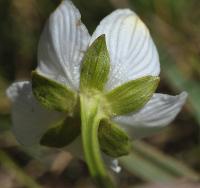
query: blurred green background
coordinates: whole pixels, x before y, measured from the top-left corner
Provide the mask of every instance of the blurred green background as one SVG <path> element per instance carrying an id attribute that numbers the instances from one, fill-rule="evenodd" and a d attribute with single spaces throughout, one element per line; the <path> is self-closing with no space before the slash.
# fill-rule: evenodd
<path id="1" fill-rule="evenodd" d="M 88 28 L 91 34 L 101 19 L 114 10 L 118 8 L 129 8 L 135 11 L 148 26 L 158 48 L 160 57 L 162 71 L 161 74 L 161 82 L 158 91 L 164 93 L 177 94 L 181 91 L 187 91 L 190 95 L 187 103 L 182 111 L 171 125 L 161 132 L 153 136 L 142 141 L 138 141 L 133 144 L 133 151 L 130 156 L 121 158 L 120 161 L 123 168 L 121 174 L 112 174 L 119 187 L 165 187 L 167 182 L 167 187 L 200 187 L 199 181 L 200 165 L 200 83 L 200 0 L 194 0 L 88 0 L 73 0 L 74 4 L 78 7 L 82 15 L 82 20 Z M 9 129 L 11 125 L 10 114 L 10 103 L 5 94 L 6 88 L 15 80 L 30 79 L 30 74 L 37 64 L 37 46 L 40 34 L 47 18 L 60 2 L 59 0 L 0 0 L 0 187 L 5 188 L 20 188 L 24 187 L 37 188 L 42 187 L 46 188 L 81 187 L 94 187 L 91 182 L 86 166 L 83 162 L 73 158 L 68 152 L 62 152 L 45 150 L 40 153 L 35 153 L 34 149 L 28 150 L 19 146 L 10 132 Z"/>

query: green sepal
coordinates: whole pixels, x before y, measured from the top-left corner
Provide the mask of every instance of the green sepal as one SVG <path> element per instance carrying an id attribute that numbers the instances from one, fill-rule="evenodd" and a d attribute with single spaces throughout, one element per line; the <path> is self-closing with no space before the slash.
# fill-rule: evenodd
<path id="1" fill-rule="evenodd" d="M 90 89 L 95 89 L 101 91 L 103 90 L 104 86 L 107 81 L 110 68 L 110 60 L 109 55 L 106 44 L 105 35 L 102 35 L 96 39 L 88 49 L 84 57 L 83 62 L 83 67 L 82 65 L 80 84 L 81 90 Z"/>
<path id="2" fill-rule="evenodd" d="M 121 129 L 118 125 L 115 124 L 110 121 L 106 120 L 102 120 L 99 127 L 98 134 L 99 141 L 101 150 L 106 154 L 110 156 L 115 158 L 120 157 L 124 155 L 128 155 L 130 153 L 131 147 L 131 141 L 125 131 Z"/>
<path id="3" fill-rule="evenodd" d="M 66 146 L 69 144 L 79 136 L 80 132 L 80 124 L 81 126 L 80 118 L 71 117 L 67 117 L 59 122 L 54 126 L 48 130 L 47 131 L 43 136 L 40 141 L 40 144 L 43 145 L 50 147 L 52 147 L 61 148 Z"/>
<path id="4" fill-rule="evenodd" d="M 146 76 L 132 81 L 130 81 L 114 89 L 105 95 L 110 106 L 112 116 L 113 115 L 120 115 L 128 113 L 133 112 L 140 109 L 149 101 L 156 89 L 158 85 L 159 81 L 159 77 L 150 76 Z"/>
<path id="5" fill-rule="evenodd" d="M 47 78 L 39 74 L 35 71 L 33 71 L 32 74 L 32 87 L 33 93 L 37 100 L 45 107 L 50 110 L 54 110 L 62 112 L 72 113 L 77 101 L 76 99 L 77 99 L 76 93 L 72 91 L 65 86 L 61 84 Z"/>

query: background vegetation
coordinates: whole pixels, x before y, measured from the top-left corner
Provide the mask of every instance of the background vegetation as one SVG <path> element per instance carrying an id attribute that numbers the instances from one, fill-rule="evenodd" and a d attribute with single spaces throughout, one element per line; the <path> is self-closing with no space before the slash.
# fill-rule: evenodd
<path id="1" fill-rule="evenodd" d="M 115 9 L 128 7 L 134 10 L 144 21 L 150 29 L 159 51 L 162 70 L 159 90 L 163 93 L 177 94 L 181 91 L 186 90 L 189 94 L 189 98 L 187 103 L 182 111 L 174 122 L 167 128 L 158 134 L 139 142 L 135 142 L 133 146 L 133 151 L 129 157 L 125 157 L 119 160 L 123 167 L 122 173 L 113 176 L 120 187 L 188 187 L 200 187 L 199 181 L 200 163 L 200 94 L 200 0 L 194 0 L 96 0 L 72 0 L 79 9 L 82 15 L 82 19 L 92 33 L 101 19 Z M 45 188 L 80 187 L 93 187 L 89 177 L 87 169 L 84 163 L 74 158 L 67 152 L 57 152 L 46 150 L 35 154 L 34 149 L 26 150 L 17 144 L 9 129 L 11 125 L 10 114 L 10 103 L 5 95 L 6 88 L 15 80 L 30 79 L 30 72 L 37 66 L 37 45 L 41 31 L 48 16 L 60 2 L 59 0 L 0 0 L 0 187 L 5 188 L 19 188 L 23 187 L 37 188 L 41 187 Z"/>

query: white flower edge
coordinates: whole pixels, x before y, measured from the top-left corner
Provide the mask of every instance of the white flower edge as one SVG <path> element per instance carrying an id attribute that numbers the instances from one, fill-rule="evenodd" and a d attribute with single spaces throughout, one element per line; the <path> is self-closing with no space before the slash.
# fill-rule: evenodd
<path id="1" fill-rule="evenodd" d="M 28 81 L 22 81 L 20 82 L 16 82 L 11 85 L 7 90 L 7 95 L 10 99 L 12 102 L 12 130 L 16 137 L 18 141 L 22 144 L 27 146 L 31 145 L 38 144 L 42 136 L 47 130 L 48 128 L 59 120 L 64 117 L 64 114 L 58 112 L 52 111 L 50 111 L 41 106 L 35 98 L 32 93 L 32 87 L 30 82 Z"/>
<path id="2" fill-rule="evenodd" d="M 159 93 L 154 94 L 150 101 L 140 110 L 138 112 L 116 117 L 112 119 L 117 123 L 120 124 L 122 128 L 124 128 L 131 137 L 131 138 L 136 139 L 152 135 L 152 134 L 157 132 L 172 122 L 180 111 L 185 103 L 188 95 L 187 92 L 182 92 L 182 93 L 176 96 L 172 96 L 164 94 L 157 94 Z"/>

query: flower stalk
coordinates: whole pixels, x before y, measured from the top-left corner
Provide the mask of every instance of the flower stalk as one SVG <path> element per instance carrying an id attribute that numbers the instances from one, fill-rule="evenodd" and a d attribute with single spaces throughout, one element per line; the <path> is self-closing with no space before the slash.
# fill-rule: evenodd
<path id="1" fill-rule="evenodd" d="M 88 96 L 85 94 L 81 94 L 80 98 L 81 108 L 82 136 L 83 147 L 85 158 L 86 161 L 91 175 L 94 179 L 99 187 L 109 188 L 113 188 L 114 186 L 109 177 L 102 159 L 101 154 L 98 138 L 98 131 L 100 122 L 105 116 L 103 112 L 100 107 L 101 107 L 101 102 L 100 97 L 97 96 L 93 97 Z"/>

